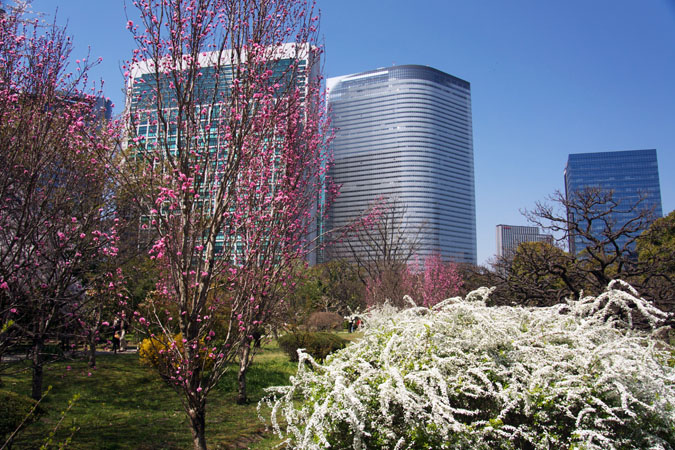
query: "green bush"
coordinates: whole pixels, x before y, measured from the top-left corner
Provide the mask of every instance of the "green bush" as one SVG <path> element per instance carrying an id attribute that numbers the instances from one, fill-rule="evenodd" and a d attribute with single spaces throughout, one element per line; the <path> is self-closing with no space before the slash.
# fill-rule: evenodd
<path id="1" fill-rule="evenodd" d="M 318 332 L 298 332 L 287 334 L 279 338 L 279 347 L 288 354 L 291 361 L 298 361 L 298 355 L 297 350 L 302 349 L 314 358 L 318 360 L 323 360 L 332 352 L 344 348 L 348 341 L 332 333 Z"/>
<path id="2" fill-rule="evenodd" d="M 44 411 L 39 405 L 31 415 L 31 412 L 35 406 L 36 401 L 27 396 L 21 395 L 10 391 L 0 390 L 0 447 L 9 437 L 22 423 L 26 419 L 24 425 L 31 423 L 37 419 Z"/>

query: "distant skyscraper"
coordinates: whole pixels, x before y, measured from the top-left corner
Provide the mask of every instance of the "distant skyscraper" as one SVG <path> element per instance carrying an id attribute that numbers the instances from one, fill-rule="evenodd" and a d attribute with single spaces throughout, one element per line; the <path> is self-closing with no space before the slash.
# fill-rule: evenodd
<path id="1" fill-rule="evenodd" d="M 654 218 L 662 217 L 662 208 L 656 149 L 649 150 L 640 150 L 588 153 L 570 154 L 565 172 L 565 188 L 567 200 L 571 200 L 574 193 L 589 188 L 596 188 L 613 193 L 613 198 L 619 206 L 609 219 L 616 227 L 620 227 L 637 214 L 635 211 L 627 211 L 630 207 L 635 205 L 641 197 L 645 197 L 640 204 L 640 209 L 652 210 Z M 569 238 L 570 253 L 576 254 L 586 248 L 587 244 L 581 236 L 573 235 Z M 605 229 L 601 221 L 593 222 L 592 233 L 600 236 Z M 581 220 L 575 210 L 568 210 L 568 220 L 575 222 Z"/>
<path id="2" fill-rule="evenodd" d="M 111 100 L 101 97 L 99 97 L 96 102 L 96 107 L 99 112 L 99 118 L 103 119 L 108 120 L 112 119 L 112 111 L 113 113 L 112 106 L 113 106 Z"/>
<path id="3" fill-rule="evenodd" d="M 501 224 L 496 226 L 497 258 L 508 257 L 513 255 L 521 243 L 528 242 L 544 242 L 553 243 L 552 235 L 540 234 L 537 226 L 521 226 Z"/>
<path id="4" fill-rule="evenodd" d="M 476 235 L 473 144 L 470 83 L 429 67 L 414 65 L 404 65 L 327 79 L 328 101 L 333 126 L 338 130 L 332 145 L 334 164 L 330 173 L 336 183 L 341 186 L 340 194 L 329 212 L 328 229 L 345 225 L 358 217 L 376 200 L 383 199 L 403 207 L 402 228 L 418 237 L 420 258 L 436 251 L 446 258 L 459 262 L 476 263 Z"/>

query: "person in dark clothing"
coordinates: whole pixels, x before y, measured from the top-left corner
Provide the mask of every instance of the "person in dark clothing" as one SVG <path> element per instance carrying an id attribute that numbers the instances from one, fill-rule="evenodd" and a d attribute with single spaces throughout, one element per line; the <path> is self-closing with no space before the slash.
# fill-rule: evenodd
<path id="1" fill-rule="evenodd" d="M 114 354 L 116 354 L 120 346 L 121 330 L 122 328 L 119 320 L 115 319 L 113 326 L 113 327 L 112 350 Z"/>

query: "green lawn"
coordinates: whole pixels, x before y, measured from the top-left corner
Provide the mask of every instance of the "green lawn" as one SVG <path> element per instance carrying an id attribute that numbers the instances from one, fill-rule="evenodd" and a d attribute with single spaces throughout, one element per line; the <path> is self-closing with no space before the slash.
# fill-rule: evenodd
<path id="1" fill-rule="evenodd" d="M 70 435 L 70 428 L 77 427 L 69 449 L 191 449 L 191 436 L 179 398 L 151 369 L 141 365 L 136 354 L 99 355 L 97 370 L 89 370 L 85 361 L 60 362 L 47 367 L 45 374 L 45 386 L 52 385 L 52 390 L 42 403 L 49 413 L 38 422 L 30 426 L 15 440 L 14 449 L 36 449 L 54 427 L 67 403 L 74 395 L 79 394 L 80 398 L 68 414 L 54 440 L 60 443 Z M 207 413 L 207 439 L 209 447 L 215 449 L 242 448 L 269 449 L 279 442 L 258 419 L 256 410 L 257 402 L 263 395 L 263 387 L 287 384 L 289 376 L 295 373 L 296 365 L 290 362 L 274 343 L 262 349 L 249 372 L 248 381 L 250 405 L 236 405 L 236 377 L 234 372 L 229 373 L 210 396 Z M 30 391 L 28 372 L 22 374 L 3 377 L 3 388 L 27 395 Z"/>

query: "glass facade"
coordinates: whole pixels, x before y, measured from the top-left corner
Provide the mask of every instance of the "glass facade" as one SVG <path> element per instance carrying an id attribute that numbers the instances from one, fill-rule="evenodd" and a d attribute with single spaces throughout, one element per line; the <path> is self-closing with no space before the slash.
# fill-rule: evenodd
<path id="1" fill-rule="evenodd" d="M 520 226 L 499 224 L 496 229 L 497 257 L 511 257 L 515 252 L 520 244 L 526 242 L 547 242 L 553 245 L 553 236 L 539 233 L 538 227 L 534 226 Z"/>
<path id="2" fill-rule="evenodd" d="M 614 213 L 607 219 L 612 226 L 620 227 L 636 215 L 636 211 L 629 211 L 631 207 L 636 205 L 640 198 L 644 198 L 639 204 L 639 210 L 650 210 L 654 219 L 662 216 L 662 209 L 656 149 L 642 150 L 570 154 L 565 171 L 565 184 L 566 196 L 569 201 L 574 193 L 593 188 L 612 192 L 614 201 L 619 204 Z M 570 252 L 576 254 L 583 250 L 587 245 L 583 238 L 573 234 L 569 239 Z M 605 229 L 601 221 L 593 221 L 592 226 L 592 233 L 600 237 Z M 568 220 L 575 222 L 579 220 L 579 213 L 568 208 Z"/>
<path id="3" fill-rule="evenodd" d="M 470 83 L 429 67 L 413 65 L 405 65 L 327 79 L 329 112 L 336 135 L 332 145 L 334 161 L 330 174 L 336 184 L 342 187 L 328 214 L 328 229 L 344 226 L 355 220 L 377 200 L 387 200 L 404 206 L 403 229 L 415 234 L 419 242 L 418 256 L 422 259 L 436 250 L 446 259 L 458 262 L 476 263 L 476 231 L 473 146 Z"/>
<path id="4" fill-rule="evenodd" d="M 127 88 L 127 103 L 132 119 L 129 124 L 128 140 L 139 140 L 134 146 L 138 154 L 162 148 L 173 154 L 183 151 L 187 148 L 196 155 L 195 160 L 205 168 L 198 193 L 201 199 L 196 205 L 200 210 L 210 214 L 215 207 L 214 186 L 219 183 L 228 160 L 225 124 L 229 118 L 227 107 L 235 70 L 231 62 L 235 55 L 232 51 L 226 50 L 221 61 L 217 61 L 217 52 L 205 53 L 200 57 L 200 75 L 195 83 L 193 94 L 198 105 L 203 101 L 204 105 L 194 123 L 196 127 L 190 142 L 178 143 L 179 131 L 177 127 L 178 108 L 171 75 L 161 74 L 158 80 L 153 62 L 143 62 L 133 65 L 131 79 Z M 290 83 L 306 91 L 308 77 L 318 77 L 319 61 L 305 44 L 287 43 L 277 50 L 278 54 L 267 62 L 270 84 L 278 90 L 274 94 L 283 95 Z M 161 100 L 166 123 L 158 120 L 156 106 L 158 96 Z M 239 237 L 235 237 L 234 262 L 242 252 L 242 245 Z M 153 217 L 144 215 L 140 220 L 141 230 L 148 229 Z M 216 252 L 220 253 L 225 243 L 225 238 L 221 232 L 216 239 Z M 291 79 L 290 65 L 298 66 L 295 78 Z M 315 253 L 308 254 L 309 262 L 315 262 Z M 155 214 L 161 214 L 165 210 L 161 207 Z M 183 116 L 182 124 L 189 123 Z M 308 239 L 314 238 L 313 233 Z"/>

